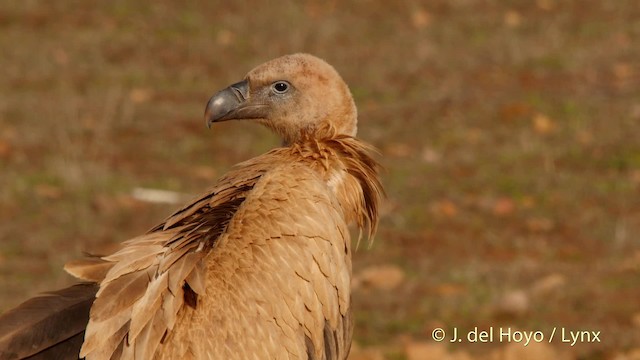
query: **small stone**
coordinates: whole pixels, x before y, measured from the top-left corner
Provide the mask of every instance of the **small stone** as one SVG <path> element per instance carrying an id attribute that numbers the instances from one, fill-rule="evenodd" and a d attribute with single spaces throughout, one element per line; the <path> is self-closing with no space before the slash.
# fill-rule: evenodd
<path id="1" fill-rule="evenodd" d="M 520 316 L 525 314 L 529 310 L 530 304 L 529 297 L 525 291 L 521 290 L 515 290 L 505 293 L 496 303 L 495 309 L 497 313 L 501 315 L 516 316 Z"/>

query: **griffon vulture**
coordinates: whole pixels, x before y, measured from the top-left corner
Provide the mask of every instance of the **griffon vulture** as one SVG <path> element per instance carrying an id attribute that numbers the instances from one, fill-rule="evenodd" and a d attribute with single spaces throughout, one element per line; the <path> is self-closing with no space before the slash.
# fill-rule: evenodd
<path id="1" fill-rule="evenodd" d="M 379 201 L 383 191 L 378 178 L 378 165 L 372 157 L 372 148 L 356 138 L 357 120 L 356 108 L 348 87 L 333 67 L 322 60 L 308 54 L 295 54 L 278 58 L 256 67 L 242 80 L 213 95 L 205 108 L 206 125 L 229 120 L 247 120 L 263 124 L 282 137 L 283 146 L 237 165 L 217 182 L 211 190 L 176 212 L 145 234 L 123 242 L 120 250 L 110 255 L 71 262 L 64 269 L 85 283 L 31 299 L 0 317 L 0 359 L 38 358 L 47 359 L 261 359 L 345 359 L 349 351 L 352 334 L 350 287 L 351 273 L 351 242 L 347 225 L 353 223 L 373 235 L 377 226 Z"/>

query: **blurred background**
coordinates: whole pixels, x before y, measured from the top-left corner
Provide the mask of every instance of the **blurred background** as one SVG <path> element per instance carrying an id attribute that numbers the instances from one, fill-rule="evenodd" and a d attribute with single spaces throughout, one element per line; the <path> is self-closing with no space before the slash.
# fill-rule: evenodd
<path id="1" fill-rule="evenodd" d="M 302 51 L 316 54 L 334 65 L 350 85 L 359 109 L 360 137 L 380 148 L 388 197 L 379 233 L 371 246 L 362 243 L 354 258 L 355 343 L 351 359 L 640 359 L 640 41 L 640 6 L 636 0 L 559 0 L 313 1 L 252 2 L 248 1 L 8 1 L 0 4 L 0 310 L 7 309 L 40 292 L 65 286 L 73 281 L 62 269 L 63 264 L 89 250 L 102 249 L 144 232 L 181 205 L 182 197 L 201 193 L 234 164 L 267 151 L 280 142 L 264 128 L 241 122 L 219 124 L 207 131 L 202 115 L 206 101 L 214 92 L 242 78 L 253 66 L 283 54 Z M 600 331 L 600 342 L 553 343 L 437 343 L 430 337 L 433 329 L 486 330 L 493 326 L 545 333 L 545 341 L 553 328 L 581 331 Z M 169 190 L 164 201 L 139 189 Z"/>

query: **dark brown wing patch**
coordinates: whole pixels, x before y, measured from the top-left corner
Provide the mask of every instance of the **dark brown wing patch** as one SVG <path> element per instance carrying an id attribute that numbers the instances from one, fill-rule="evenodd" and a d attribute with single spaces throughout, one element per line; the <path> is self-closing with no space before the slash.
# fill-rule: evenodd
<path id="1" fill-rule="evenodd" d="M 5 313 L 0 316 L 0 359 L 21 359 L 33 356 L 44 356 L 44 352 L 49 355 L 45 358 L 77 358 L 82 341 L 77 342 L 78 336 L 81 340 L 85 327 L 89 319 L 89 310 L 95 298 L 95 294 L 98 288 L 95 284 L 79 284 L 64 289 L 42 295 L 28 300 L 17 307 Z"/>
<path id="2" fill-rule="evenodd" d="M 192 308 L 195 309 L 197 308 L 198 295 L 192 290 L 188 283 L 185 283 L 183 286 L 184 296 L 184 300 L 185 304 L 186 304 Z"/>
<path id="3" fill-rule="evenodd" d="M 305 342 L 307 349 L 307 360 L 346 360 L 349 354 L 351 343 L 351 337 L 353 325 L 351 310 L 349 309 L 346 314 L 342 316 L 337 328 L 332 328 L 328 321 L 325 321 L 323 332 L 324 351 L 322 357 L 317 358 L 315 348 L 311 339 L 305 335 Z"/>

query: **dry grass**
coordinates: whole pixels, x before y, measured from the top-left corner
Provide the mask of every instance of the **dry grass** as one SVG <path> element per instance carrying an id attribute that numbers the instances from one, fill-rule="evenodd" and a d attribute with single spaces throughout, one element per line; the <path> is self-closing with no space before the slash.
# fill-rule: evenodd
<path id="1" fill-rule="evenodd" d="M 403 336 L 427 340 L 433 326 L 468 328 L 506 324 L 533 330 L 562 326 L 603 331 L 603 343 L 578 345 L 570 350 L 582 359 L 609 358 L 640 343 L 640 90 L 640 46 L 640 8 L 631 0 L 583 1 L 514 1 L 444 0 L 425 3 L 370 1 L 344 3 L 315 1 L 257 4 L 247 1 L 223 2 L 75 2 L 9 1 L 0 5 L 0 212 L 0 309 L 7 308 L 36 293 L 70 283 L 61 265 L 85 250 L 109 246 L 148 229 L 174 208 L 137 202 L 129 196 L 133 187 L 144 186 L 197 194 L 233 164 L 276 146 L 277 140 L 265 130 L 248 124 L 222 124 L 206 132 L 201 111 L 210 93 L 240 78 L 252 66 L 284 53 L 303 51 L 322 56 L 337 67 L 351 86 L 360 110 L 360 135 L 383 150 L 389 199 L 386 216 L 373 248 L 356 253 L 355 272 L 374 264 L 396 264 L 408 275 L 395 291 L 356 289 L 357 342 L 365 345 L 390 346 L 387 356 L 403 357 L 393 348 Z M 525 313 L 503 314 L 495 308 L 505 293 L 523 291 L 529 302 Z M 550 276 L 562 279 L 562 285 L 536 296 L 534 286 Z M 450 347 L 480 353 L 486 348 L 474 343 Z"/>

